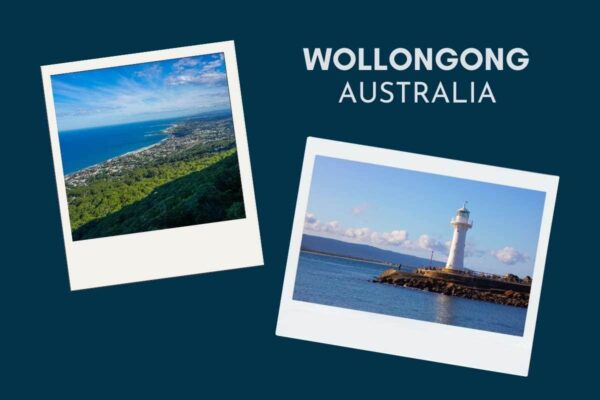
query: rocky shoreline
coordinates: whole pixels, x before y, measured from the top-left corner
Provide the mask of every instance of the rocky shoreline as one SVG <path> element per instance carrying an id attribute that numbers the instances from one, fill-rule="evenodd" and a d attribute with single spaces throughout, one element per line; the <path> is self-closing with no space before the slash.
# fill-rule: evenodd
<path id="1" fill-rule="evenodd" d="M 473 287 L 438 278 L 428 277 L 412 273 L 399 271 L 394 269 L 388 269 L 377 277 L 373 279 L 373 282 L 391 284 L 402 287 L 411 288 L 437 293 L 444 295 L 460 297 L 470 299 L 490 302 L 494 303 L 519 307 L 528 307 L 529 293 L 512 290 Z"/>

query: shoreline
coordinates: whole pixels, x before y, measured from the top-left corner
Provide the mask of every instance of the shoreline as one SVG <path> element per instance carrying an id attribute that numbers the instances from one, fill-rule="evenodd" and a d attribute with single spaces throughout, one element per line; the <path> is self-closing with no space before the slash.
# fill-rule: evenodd
<path id="1" fill-rule="evenodd" d="M 200 144 L 210 147 L 212 142 L 217 142 L 234 137 L 231 118 L 211 121 L 193 121 L 172 123 L 153 134 L 158 136 L 158 141 L 146 146 L 136 148 L 119 155 L 63 176 L 68 189 L 87 185 L 90 181 L 98 178 L 105 179 L 117 178 L 132 169 L 161 162 L 178 153 L 184 151 Z"/>
<path id="2" fill-rule="evenodd" d="M 136 154 L 145 150 L 151 149 L 155 146 L 159 145 L 164 141 L 170 138 L 168 137 L 164 137 L 166 138 L 163 138 L 159 141 L 155 143 L 138 149 L 132 150 L 120 155 L 111 158 L 104 161 L 103 162 L 106 162 L 111 161 L 118 158 L 129 155 Z M 102 162 L 101 162 L 97 164 L 101 164 Z M 90 166 L 91 167 L 95 165 Z"/>
<path id="3" fill-rule="evenodd" d="M 136 154 L 152 148 L 161 144 L 165 141 L 173 137 L 171 133 L 164 132 L 166 129 L 156 133 L 158 135 L 165 135 L 166 137 L 162 138 L 157 142 L 143 147 L 128 151 L 124 153 L 85 167 L 76 171 L 71 172 L 68 174 L 64 174 L 64 178 L 67 179 L 73 176 L 73 175 L 85 172 L 86 170 L 96 168 L 103 164 L 111 162 L 123 157 Z"/>
<path id="4" fill-rule="evenodd" d="M 231 121 L 232 117 L 229 110 L 226 114 L 218 115 L 211 113 L 207 115 L 194 115 L 171 118 L 165 120 L 143 121 L 141 122 L 149 122 L 170 121 L 165 124 L 161 124 L 161 129 L 155 131 L 145 132 L 153 136 L 165 136 L 158 141 L 149 145 L 133 149 L 87 166 L 78 170 L 67 173 L 64 172 L 64 163 L 63 166 L 63 176 L 66 181 L 70 180 L 79 175 L 84 175 L 100 168 L 107 164 L 118 162 L 121 158 L 131 156 L 163 146 L 168 143 L 167 139 L 176 139 L 185 145 L 185 137 L 195 134 L 202 130 L 202 126 L 206 124 L 216 123 L 218 124 L 224 121 Z M 116 125 L 108 125 L 105 127 L 124 125 L 128 124 L 118 124 Z M 61 150 L 61 159 L 62 157 L 62 148 Z M 190 126 L 192 127 L 190 132 Z"/>

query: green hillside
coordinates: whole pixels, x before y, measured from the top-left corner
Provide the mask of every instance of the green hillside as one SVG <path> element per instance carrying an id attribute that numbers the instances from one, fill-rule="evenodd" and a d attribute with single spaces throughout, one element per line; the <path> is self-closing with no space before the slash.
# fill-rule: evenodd
<path id="1" fill-rule="evenodd" d="M 236 152 L 232 141 L 224 141 L 208 145 L 198 145 L 160 160 L 148 163 L 142 163 L 134 168 L 116 174 L 102 173 L 92 179 L 83 186 L 67 187 L 67 194 L 71 227 L 74 231 L 84 224 L 96 219 L 104 217 L 146 197 L 156 188 L 168 182 L 207 167 Z M 215 149 L 228 148 L 230 149 L 215 152 Z"/>
<path id="2" fill-rule="evenodd" d="M 134 169 L 118 179 L 100 179 L 83 188 L 77 188 L 71 196 L 78 196 L 79 202 L 74 202 L 70 210 L 72 220 L 80 223 L 73 230 L 73 240 L 86 239 L 199 224 L 204 223 L 244 218 L 245 216 L 239 169 L 235 149 L 226 150 L 208 156 L 197 150 L 186 154 L 177 154 L 178 161 L 166 163 Z M 97 218 L 93 218 L 90 214 L 98 209 L 103 210 L 115 210 Z M 77 191 L 83 189 L 84 194 Z"/>

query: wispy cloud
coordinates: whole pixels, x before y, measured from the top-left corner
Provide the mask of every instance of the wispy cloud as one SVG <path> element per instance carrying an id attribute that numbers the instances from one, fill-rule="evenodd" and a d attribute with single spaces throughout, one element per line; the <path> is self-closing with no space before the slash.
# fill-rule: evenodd
<path id="1" fill-rule="evenodd" d="M 524 262 L 529 260 L 529 257 L 525 254 L 521 252 L 510 246 L 507 246 L 497 251 L 493 251 L 492 254 L 497 260 L 507 265 L 513 265 L 520 262 Z"/>
<path id="2" fill-rule="evenodd" d="M 97 70 L 54 76 L 52 82 L 56 112 L 60 130 L 75 129 L 87 127 L 191 115 L 213 110 L 229 108 L 229 96 L 224 61 L 221 53 L 207 56 L 202 56 Z"/>
<path id="3" fill-rule="evenodd" d="M 226 74 L 224 68 L 224 61 L 221 55 L 209 61 L 202 63 L 195 59 L 191 58 L 182 58 L 173 65 L 174 72 L 166 78 L 166 82 L 171 85 L 205 84 L 210 85 L 221 83 L 226 80 Z"/>
<path id="4" fill-rule="evenodd" d="M 137 77 L 149 80 L 155 80 L 160 79 L 160 78 L 162 74 L 162 66 L 159 64 L 153 64 L 138 71 L 134 72 L 134 75 Z"/>
<path id="5" fill-rule="evenodd" d="M 351 213 L 356 216 L 361 215 L 367 210 L 368 206 L 366 203 L 363 203 L 355 206 L 351 209 Z"/>

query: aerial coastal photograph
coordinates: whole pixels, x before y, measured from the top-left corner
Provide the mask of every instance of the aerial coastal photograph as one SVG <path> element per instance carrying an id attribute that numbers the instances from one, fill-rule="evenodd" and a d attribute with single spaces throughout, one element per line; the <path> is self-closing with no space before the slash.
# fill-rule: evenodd
<path id="1" fill-rule="evenodd" d="M 317 156 L 314 165 L 293 294 L 293 300 L 522 337 L 524 332 L 545 199 L 545 192 L 411 170 L 322 156 Z"/>
<path id="2" fill-rule="evenodd" d="M 224 54 L 211 54 L 56 75 L 52 76 L 52 86 L 71 231 L 74 241 L 137 233 L 245 218 L 245 212 Z"/>

